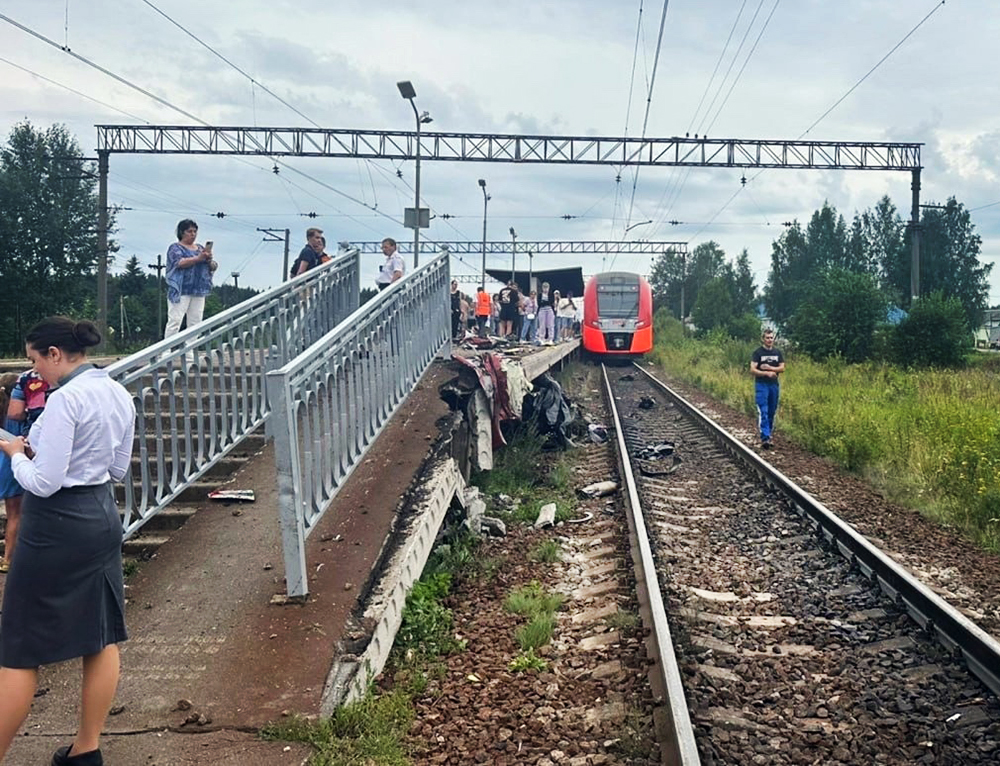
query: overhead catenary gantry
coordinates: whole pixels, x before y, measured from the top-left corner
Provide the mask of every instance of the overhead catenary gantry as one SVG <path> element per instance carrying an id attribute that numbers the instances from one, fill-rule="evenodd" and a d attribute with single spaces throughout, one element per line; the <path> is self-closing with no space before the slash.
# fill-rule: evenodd
<path id="1" fill-rule="evenodd" d="M 637 137 L 541 136 L 481 133 L 421 132 L 418 138 L 422 160 L 533 163 L 759 168 L 872 170 L 889 171 L 920 170 L 921 143 L 733 139 L 700 137 L 641 138 Z M 417 131 L 393 131 L 313 128 L 98 125 L 98 152 L 153 154 L 212 154 L 408 160 L 417 158 Z"/>
<path id="2" fill-rule="evenodd" d="M 233 155 L 279 157 L 313 157 L 408 160 L 421 156 L 423 160 L 585 165 L 835 170 L 908 171 L 912 174 L 912 211 L 911 295 L 919 296 L 919 223 L 921 143 L 734 139 L 683 136 L 670 138 L 524 135 L 485 133 L 459 133 L 280 127 L 117 125 L 97 125 L 99 196 L 98 245 L 98 325 L 106 329 L 108 228 L 107 186 L 109 158 L 112 153 L 133 154 Z"/>

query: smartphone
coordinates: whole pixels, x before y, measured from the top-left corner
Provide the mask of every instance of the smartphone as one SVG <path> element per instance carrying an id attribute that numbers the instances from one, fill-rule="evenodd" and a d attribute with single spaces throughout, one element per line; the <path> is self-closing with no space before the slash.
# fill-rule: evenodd
<path id="1" fill-rule="evenodd" d="M 2 428 L 0 428 L 0 440 L 5 441 L 13 441 L 17 438 L 14 435 Z"/>
<path id="2" fill-rule="evenodd" d="M 204 248 L 208 250 L 212 250 L 213 246 L 213 241 L 207 241 L 204 247 Z"/>

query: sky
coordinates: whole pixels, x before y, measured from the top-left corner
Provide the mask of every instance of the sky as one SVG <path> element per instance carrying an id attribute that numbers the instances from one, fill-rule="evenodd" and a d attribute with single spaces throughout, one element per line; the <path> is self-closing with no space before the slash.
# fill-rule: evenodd
<path id="1" fill-rule="evenodd" d="M 238 4 L 173 0 L 0 0 L 1 14 L 210 124 L 413 130 L 414 114 L 395 86 L 402 79 L 414 83 L 417 107 L 434 118 L 425 130 L 565 135 L 642 136 L 708 135 L 715 138 L 922 142 L 922 203 L 942 203 L 953 195 L 971 211 L 986 263 L 1000 259 L 1000 80 L 995 75 L 1000 18 L 993 0 L 672 0 L 661 29 L 663 2 L 632 0 L 428 0 L 422 4 L 400 0 L 243 0 Z M 766 282 L 772 243 L 790 220 L 805 222 L 827 201 L 849 220 L 888 193 L 905 219 L 910 214 L 909 172 L 641 168 L 507 164 L 423 161 L 420 194 L 434 216 L 423 240 L 482 240 L 483 201 L 477 178 L 488 181 L 488 238 L 530 240 L 654 240 L 719 243 L 731 261 L 747 248 L 758 289 Z M 324 228 L 328 242 L 413 238 L 402 225 L 402 209 L 413 204 L 414 162 L 303 158 L 284 160 L 312 180 L 262 158 L 111 155 L 108 199 L 118 208 L 116 272 L 133 253 L 148 265 L 173 242 L 177 220 L 191 217 L 200 224 L 199 241 L 213 240 L 220 279 L 262 289 L 282 280 L 282 245 L 263 241 L 257 228 L 291 229 L 293 259 L 310 224 Z M 24 119 L 41 128 L 65 123 L 88 157 L 96 150 L 96 124 L 195 125 L 191 120 L 0 18 L 0 137 Z M 611 268 L 649 273 L 650 256 L 550 256 L 534 256 L 535 270 L 580 265 L 587 274 Z M 470 288 L 481 265 L 478 254 L 452 260 L 452 269 Z M 372 283 L 383 257 L 370 254 L 363 263 L 362 285 Z M 999 266 L 991 276 L 990 305 L 1000 304 Z M 488 268 L 509 268 L 509 255 L 489 258 Z"/>

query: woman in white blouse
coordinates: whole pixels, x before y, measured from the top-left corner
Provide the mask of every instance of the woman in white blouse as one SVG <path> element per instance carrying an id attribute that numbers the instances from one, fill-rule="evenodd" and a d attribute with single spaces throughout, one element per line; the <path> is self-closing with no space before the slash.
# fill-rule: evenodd
<path id="1" fill-rule="evenodd" d="M 0 620 L 0 760 L 30 710 L 40 666 L 83 657 L 83 691 L 79 730 L 72 744 L 56 750 L 52 765 L 102 766 L 99 737 L 116 692 L 120 669 L 118 643 L 127 639 L 124 621 L 124 592 L 121 562 L 122 529 L 111 482 L 123 480 L 130 462 L 136 412 L 129 392 L 86 359 L 86 349 L 99 344 L 101 337 L 94 323 L 53 316 L 37 324 L 26 336 L 26 351 L 36 371 L 57 390 L 50 395 L 44 412 L 32 428 L 29 446 L 23 438 L 0 442 L 0 447 L 10 458 L 14 476 L 25 490 L 17 555 L 7 576 Z"/>

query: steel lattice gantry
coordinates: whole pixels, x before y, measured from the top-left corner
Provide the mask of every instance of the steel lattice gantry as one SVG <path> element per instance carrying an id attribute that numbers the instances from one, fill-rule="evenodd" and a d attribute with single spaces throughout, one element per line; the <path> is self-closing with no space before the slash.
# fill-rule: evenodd
<path id="1" fill-rule="evenodd" d="M 567 241 L 517 241 L 517 252 L 521 254 L 586 254 L 609 255 L 625 254 L 642 255 L 657 255 L 670 251 L 687 254 L 687 242 L 673 241 Z M 421 241 L 421 252 L 435 252 L 445 249 L 455 255 L 470 254 L 483 254 L 483 241 Z M 509 255 L 512 251 L 512 244 L 510 240 L 486 241 L 486 255 Z M 362 253 L 381 253 L 381 241 L 341 243 Z M 413 242 L 397 242 L 398 253 L 412 254 Z"/>
<path id="2" fill-rule="evenodd" d="M 419 141 L 423 160 L 531 163 L 760 168 L 869 170 L 894 171 L 916 170 L 920 168 L 922 143 L 731 139 L 699 137 L 639 138 L 576 136 L 534 136 L 505 134 L 422 132 Z M 402 160 L 415 159 L 417 132 L 315 128 L 98 125 L 98 153 L 209 154 L 333 157 Z"/>

